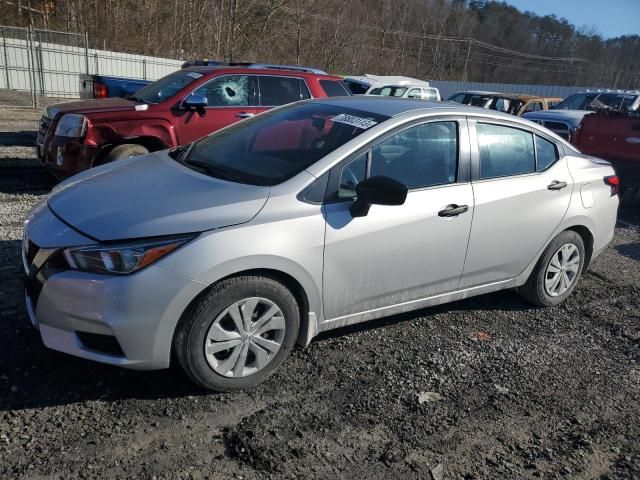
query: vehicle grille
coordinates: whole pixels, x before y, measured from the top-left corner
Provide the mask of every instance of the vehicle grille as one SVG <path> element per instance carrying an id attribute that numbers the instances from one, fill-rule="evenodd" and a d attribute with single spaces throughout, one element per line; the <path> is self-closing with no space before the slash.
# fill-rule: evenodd
<path id="1" fill-rule="evenodd" d="M 30 266 L 33 261 L 39 250 L 39 247 L 34 243 L 31 240 L 27 240 L 27 246 L 26 255 L 25 255 L 28 265 L 29 263 Z"/>
<path id="2" fill-rule="evenodd" d="M 37 143 L 40 147 L 44 144 L 46 137 L 52 122 L 53 121 L 44 115 L 43 115 L 40 120 L 38 133 L 37 136 Z"/>
<path id="3" fill-rule="evenodd" d="M 37 304 L 38 298 L 43 288 L 43 284 L 35 277 L 29 277 L 25 276 L 24 283 L 25 289 L 32 302 L 34 306 Z"/>

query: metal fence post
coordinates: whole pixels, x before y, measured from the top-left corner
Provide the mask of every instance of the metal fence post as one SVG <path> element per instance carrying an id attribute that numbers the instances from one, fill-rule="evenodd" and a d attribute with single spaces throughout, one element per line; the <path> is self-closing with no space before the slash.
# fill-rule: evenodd
<path id="1" fill-rule="evenodd" d="M 6 44 L 6 39 L 5 32 L 4 28 L 0 29 L 2 32 L 2 36 L 3 54 L 5 71 L 6 83 L 6 88 L 9 89 L 11 88 L 8 61 L 8 56 Z"/>
<path id="2" fill-rule="evenodd" d="M 33 48 L 33 43 L 32 32 L 31 27 L 28 27 L 26 33 L 27 31 L 27 56 L 29 71 L 30 82 L 30 86 L 32 101 L 32 108 L 38 108 L 38 102 L 36 82 L 36 77 L 34 61 Z"/>
<path id="3" fill-rule="evenodd" d="M 147 80 L 147 63 L 146 59 L 144 59 L 142 60 L 143 72 L 143 79 L 146 80 Z"/>
<path id="4" fill-rule="evenodd" d="M 89 41 L 88 32 L 84 32 L 85 50 L 85 66 L 87 76 L 90 72 L 89 71 Z"/>
<path id="5" fill-rule="evenodd" d="M 94 62 L 95 70 L 94 74 L 97 75 L 99 75 L 99 67 L 98 54 L 96 51 L 94 54 Z"/>
<path id="6" fill-rule="evenodd" d="M 39 33 L 37 39 L 39 45 L 35 47 L 38 54 L 38 67 L 40 86 L 40 91 L 42 96 L 46 96 L 45 78 L 44 71 L 44 60 L 42 50 L 42 38 Z"/>

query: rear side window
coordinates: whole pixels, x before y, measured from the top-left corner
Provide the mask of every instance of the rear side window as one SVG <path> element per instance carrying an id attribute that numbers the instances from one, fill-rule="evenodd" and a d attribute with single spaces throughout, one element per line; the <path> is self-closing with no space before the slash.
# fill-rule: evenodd
<path id="1" fill-rule="evenodd" d="M 535 137 L 536 147 L 536 152 L 537 170 L 542 171 L 546 169 L 558 160 L 559 157 L 557 148 L 555 144 L 543 138 L 536 135 Z"/>
<path id="2" fill-rule="evenodd" d="M 258 78 L 260 89 L 260 106 L 278 106 L 310 98 L 311 96 L 307 87 L 303 80 L 298 78 L 271 76 L 259 76 Z"/>
<path id="3" fill-rule="evenodd" d="M 535 101 L 531 102 L 526 106 L 525 112 L 529 112 L 542 110 L 542 107 L 541 102 Z"/>
<path id="4" fill-rule="evenodd" d="M 341 81 L 335 80 L 320 80 L 319 82 L 322 88 L 328 97 L 347 96 L 351 95 L 347 88 Z"/>
<path id="5" fill-rule="evenodd" d="M 480 156 L 480 178 L 485 179 L 531 173 L 536 171 L 533 137 L 533 133 L 510 127 L 482 123 L 478 123 L 477 128 Z"/>

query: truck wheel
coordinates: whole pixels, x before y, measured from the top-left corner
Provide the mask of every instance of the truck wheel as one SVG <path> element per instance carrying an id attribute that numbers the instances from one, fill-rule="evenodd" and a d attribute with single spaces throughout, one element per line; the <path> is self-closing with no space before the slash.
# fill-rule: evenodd
<path id="1" fill-rule="evenodd" d="M 552 306 L 557 305 L 566 299 L 576 286 L 584 267 L 585 255 L 584 243 L 579 234 L 574 231 L 566 230 L 558 235 L 548 246 L 545 250 L 524 286 L 519 289 L 519 293 L 530 302 L 540 306 Z"/>
<path id="2" fill-rule="evenodd" d="M 100 165 L 127 158 L 146 154 L 150 151 L 145 147 L 141 145 L 135 144 L 123 144 L 117 146 L 112 149 L 101 159 L 99 163 Z"/>
<path id="3" fill-rule="evenodd" d="M 298 334 L 300 319 L 298 305 L 292 293 L 278 281 L 265 276 L 242 276 L 224 280 L 212 286 L 207 293 L 186 311 L 177 329 L 174 339 L 174 352 L 181 367 L 194 382 L 207 389 L 218 391 L 229 391 L 254 387 L 268 378 L 281 365 L 292 349 Z"/>

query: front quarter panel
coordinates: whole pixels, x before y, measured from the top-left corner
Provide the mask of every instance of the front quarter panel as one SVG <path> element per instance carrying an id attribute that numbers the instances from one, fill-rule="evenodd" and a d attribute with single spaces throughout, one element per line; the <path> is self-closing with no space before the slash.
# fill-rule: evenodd
<path id="1" fill-rule="evenodd" d="M 319 205 L 306 204 L 296 199 L 295 195 L 273 192 L 263 210 L 249 223 L 205 232 L 187 246 L 157 263 L 158 267 L 208 285 L 227 277 L 251 270 L 273 270 L 290 276 L 300 284 L 307 296 L 310 317 L 322 317 L 321 291 L 325 222 Z"/>

